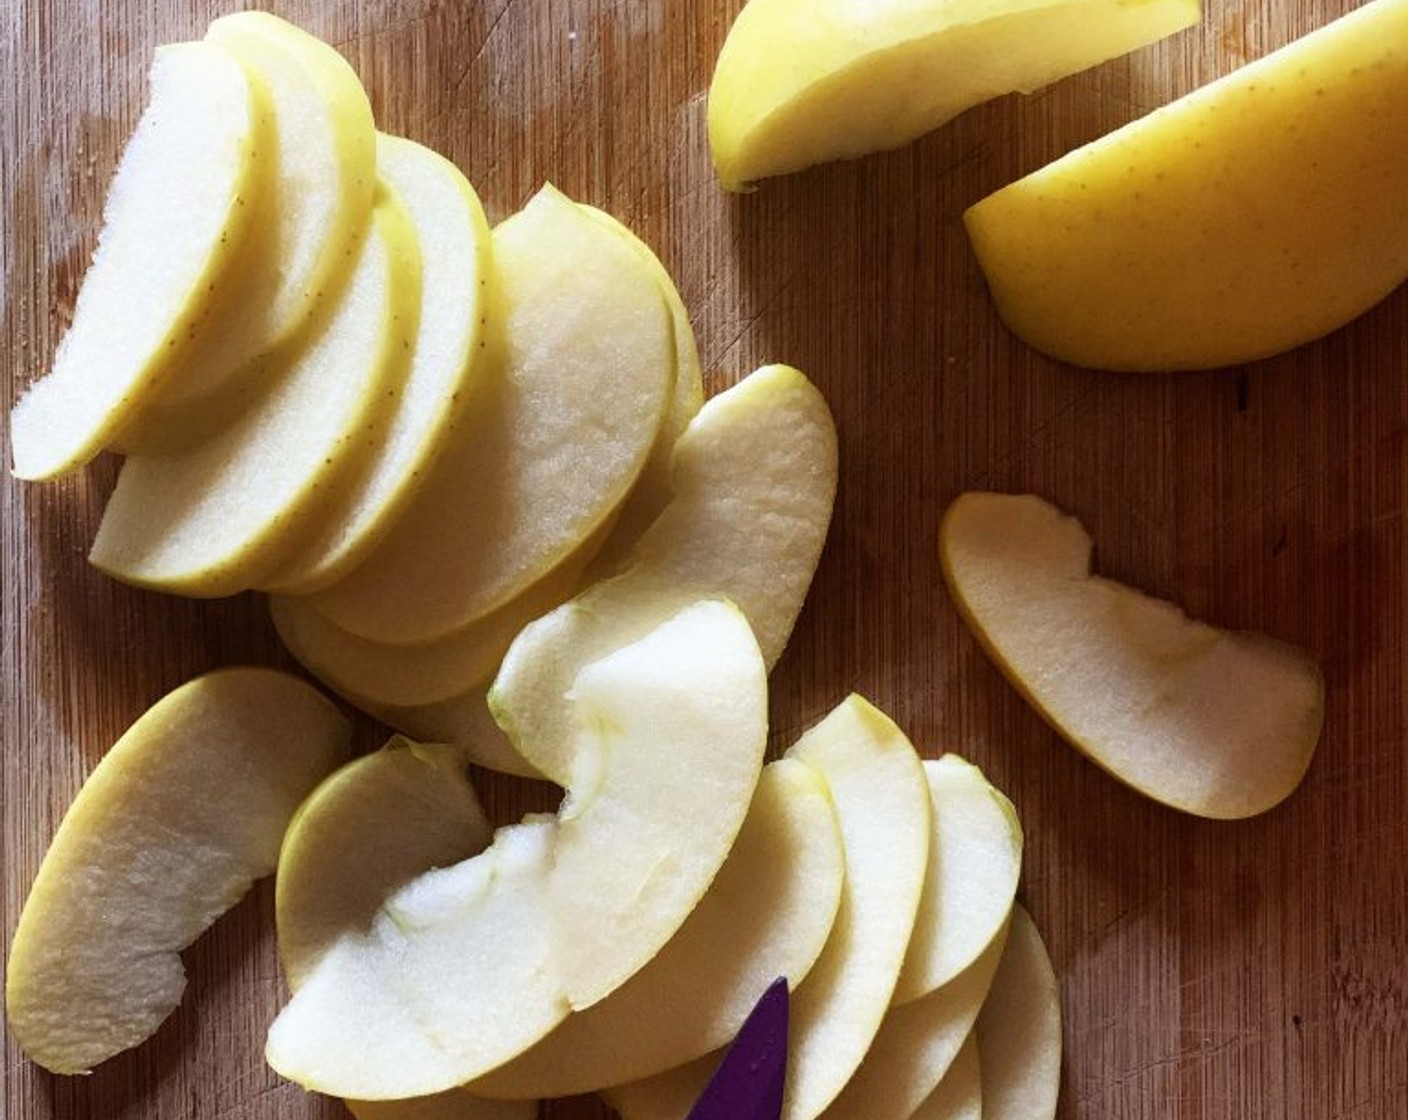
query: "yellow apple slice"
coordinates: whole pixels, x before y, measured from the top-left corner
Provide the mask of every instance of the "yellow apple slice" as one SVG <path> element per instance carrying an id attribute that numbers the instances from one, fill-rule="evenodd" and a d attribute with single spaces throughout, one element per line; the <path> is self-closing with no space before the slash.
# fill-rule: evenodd
<path id="1" fill-rule="evenodd" d="M 733 1039 L 764 988 L 778 976 L 786 976 L 793 987 L 806 975 L 823 949 L 841 898 L 844 853 L 827 786 L 810 768 L 795 760 L 779 759 L 764 768 L 748 815 L 727 860 L 694 911 L 650 963 L 604 1000 L 570 1016 L 541 1042 L 511 1062 L 466 1086 L 475 1093 L 500 1098 L 554 1097 L 584 1093 L 659 1073 L 723 1046 Z"/>
<path id="2" fill-rule="evenodd" d="M 379 135 L 376 148 L 378 172 L 404 202 L 418 235 L 423 280 L 417 333 L 405 386 L 392 412 L 384 441 L 355 485 L 342 492 L 314 541 L 304 545 L 295 559 L 262 582 L 265 589 L 301 595 L 331 584 L 358 565 L 389 531 L 436 461 L 489 362 L 489 286 L 492 270 L 490 232 L 480 201 L 465 177 L 448 160 L 412 141 Z"/>
<path id="3" fill-rule="evenodd" d="M 476 765 L 507 774 L 536 779 L 544 777 L 516 749 L 504 734 L 491 713 L 487 701 L 488 684 L 482 684 L 450 699 L 423 705 L 400 706 L 371 703 L 361 704 L 362 710 L 397 731 L 420 740 L 453 744 L 466 750 Z"/>
<path id="4" fill-rule="evenodd" d="M 903 970 L 893 998 L 896 1004 L 908 1002 L 944 986 L 973 962 L 1006 924 L 1020 876 L 1023 845 L 1021 826 L 1011 802 L 987 781 L 980 769 L 951 753 L 924 763 L 933 809 L 933 833 L 923 896 Z"/>
<path id="5" fill-rule="evenodd" d="M 790 999 L 787 1082 L 781 1120 L 809 1120 L 822 1114 L 859 1066 L 884 1017 L 903 962 L 922 891 L 930 837 L 930 802 L 920 758 L 899 729 L 882 713 L 854 694 L 799 740 L 786 755 L 814 769 L 828 785 L 841 829 L 845 868 L 840 906 L 829 938 L 818 960 Z M 720 1058 L 717 1053 L 657 1076 L 614 1087 L 603 1095 L 629 1120 L 679 1120 L 687 1115 Z"/>
<path id="6" fill-rule="evenodd" d="M 981 1064 L 975 1036 L 970 1035 L 951 1064 L 939 1085 L 911 1116 L 911 1120 L 983 1120 Z"/>
<path id="7" fill-rule="evenodd" d="M 781 654 L 811 582 L 829 524 L 836 485 L 836 436 L 830 413 L 820 393 L 801 373 L 787 366 L 767 366 L 706 403 L 675 447 L 672 503 L 628 553 L 622 574 L 592 587 L 572 601 L 526 628 L 510 648 L 489 698 L 515 747 L 539 772 L 560 783 L 571 733 L 566 712 L 550 698 L 561 695 L 583 664 L 636 637 L 695 597 L 717 594 L 732 599 L 750 620 L 769 668 Z"/>
<path id="8" fill-rule="evenodd" d="M 901 146 L 983 101 L 1014 91 L 1028 92 L 1196 24 L 1201 13 L 1197 0 L 953 0 L 886 0 L 858 5 L 842 0 L 749 0 L 737 17 L 722 48 L 709 93 L 709 139 L 715 167 L 725 188 L 743 189 L 752 181 L 819 163 Z"/>
<path id="9" fill-rule="evenodd" d="M 234 59 L 209 44 L 184 43 L 159 48 L 151 69 L 151 100 L 124 152 L 104 206 L 104 224 L 98 247 L 80 290 L 72 324 L 60 343 L 51 371 L 29 389 L 12 410 L 11 447 L 17 477 L 45 480 L 73 470 L 95 456 L 181 359 L 187 340 L 200 326 L 212 303 L 212 290 L 221 286 L 250 241 L 262 235 L 252 220 L 269 175 L 272 117 L 265 88 Z"/>
<path id="10" fill-rule="evenodd" d="M 383 187 L 347 289 L 320 329 L 270 381 L 267 391 L 229 427 L 188 451 L 173 455 L 128 457 L 105 511 L 89 560 L 108 574 L 135 585 L 199 596 L 228 595 L 250 587 L 290 555 L 343 486 L 354 480 L 384 433 L 386 399 L 404 380 L 420 285 L 419 262 L 413 227 L 394 193 Z"/>
<path id="11" fill-rule="evenodd" d="M 964 220 L 1004 321 L 1030 345 L 1064 361 L 1096 368 L 1146 370 L 1224 366 L 1278 353 L 1330 332 L 1365 311 L 1408 277 L 1408 226 L 1400 211 L 1408 187 L 1408 10 L 1406 0 L 1374 0 L 1314 33 L 1076 151 L 977 203 Z"/>
<path id="12" fill-rule="evenodd" d="M 1015 905 L 1007 945 L 975 1029 L 982 1067 L 983 1116 L 988 1120 L 1054 1120 L 1059 1094 L 1062 1039 L 1058 985 L 1047 950 L 1028 912 L 1020 905 Z"/>
<path id="13" fill-rule="evenodd" d="M 661 949 L 704 895 L 742 825 L 758 776 L 766 735 L 766 680 L 761 657 L 745 619 L 727 603 L 705 602 L 690 606 L 637 641 L 584 668 L 560 702 L 575 708 L 578 733 L 566 798 L 558 815 L 500 830 L 488 850 L 459 864 L 419 876 L 385 903 L 366 934 L 343 937 L 323 953 L 271 1030 L 266 1053 L 275 1070 L 311 1088 L 357 1099 L 384 1099 L 437 1093 L 494 1069 L 545 1035 L 572 1010 L 589 1006 L 616 989 Z"/>
<path id="14" fill-rule="evenodd" d="M 665 415 L 675 364 L 671 323 L 654 276 L 637 252 L 558 192 L 547 186 L 523 210 L 494 229 L 493 247 L 506 319 L 506 369 L 487 379 L 433 473 L 386 539 L 348 578 L 316 594 L 313 602 L 327 617 L 348 632 L 395 645 L 427 641 L 458 630 L 502 605 L 556 566 L 614 513 L 639 475 Z"/>
<path id="15" fill-rule="evenodd" d="M 351 728 L 333 706 L 306 683 L 272 669 L 242 668 L 215 672 L 191 681 L 160 700 L 118 740 L 88 778 L 67 813 L 40 868 L 16 928 L 7 969 L 6 1006 L 12 1036 L 33 1061 L 57 1073 L 80 1073 L 145 1040 L 178 1004 L 186 983 L 179 953 L 243 896 L 253 881 L 273 871 L 286 825 L 305 796 L 346 754 Z"/>
<path id="16" fill-rule="evenodd" d="M 1317 665 L 1304 653 L 1261 636 L 1222 631 L 1188 618 L 1176 607 L 1090 573 L 1091 541 L 1079 522 L 1034 496 L 970 493 L 958 498 L 945 514 L 940 533 L 943 571 L 960 613 L 1003 673 L 1066 740 L 1118 779 L 1164 804 L 1207 818 L 1240 818 L 1263 812 L 1285 799 L 1299 784 L 1311 761 L 1323 722 L 1323 681 Z"/>

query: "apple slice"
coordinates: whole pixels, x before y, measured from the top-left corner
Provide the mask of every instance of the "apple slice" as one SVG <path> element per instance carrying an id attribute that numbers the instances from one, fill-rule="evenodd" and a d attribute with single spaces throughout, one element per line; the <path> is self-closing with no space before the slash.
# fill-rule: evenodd
<path id="1" fill-rule="evenodd" d="M 421 875 L 386 901 L 367 934 L 342 937 L 323 954 L 270 1030 L 266 1056 L 277 1071 L 313 1089 L 360 1099 L 383 1099 L 437 1093 L 487 1072 L 525 1049 L 569 1014 L 610 994 L 658 952 L 684 921 L 714 878 L 739 830 L 756 784 L 766 736 L 766 684 L 763 663 L 745 619 L 727 603 L 693 604 L 636 642 L 584 668 L 560 702 L 576 709 L 577 738 L 566 798 L 557 818 L 536 817 L 499 832 L 488 850 L 455 866 Z"/>
<path id="2" fill-rule="evenodd" d="M 841 0 L 749 0 L 737 17 L 722 48 L 709 92 L 709 139 L 715 167 L 724 186 L 737 191 L 753 181 L 828 161 L 901 146 L 983 101 L 1014 91 L 1028 92 L 1196 24 L 1200 14 L 1198 0 L 1147 0 L 1132 5 L 1115 0 L 883 0 L 859 5 Z"/>
<path id="3" fill-rule="evenodd" d="M 331 584 L 356 567 L 387 534 L 437 459 L 490 361 L 489 284 L 492 268 L 490 232 L 480 201 L 467 180 L 450 161 L 412 141 L 379 135 L 376 148 L 377 170 L 406 206 L 418 234 L 423 284 L 417 333 L 406 383 L 391 414 L 387 434 L 358 482 L 341 493 L 314 540 L 302 546 L 296 557 L 263 582 L 265 589 L 301 595 Z"/>
<path id="4" fill-rule="evenodd" d="M 939 1085 L 911 1116 L 911 1120 L 983 1120 L 983 1110 L 980 1059 L 975 1036 L 970 1035 L 959 1051 Z"/>
<path id="5" fill-rule="evenodd" d="M 213 290 L 221 286 L 251 241 L 262 235 L 253 221 L 260 195 L 269 189 L 272 114 L 264 88 L 235 59 L 209 44 L 184 43 L 158 48 L 150 73 L 150 102 L 124 152 L 104 206 L 104 224 L 98 247 L 80 290 L 71 326 L 60 343 L 51 371 L 29 389 L 12 410 L 11 445 L 15 475 L 27 479 L 49 479 L 73 470 L 93 457 L 180 361 L 186 342 L 210 311 Z"/>
<path id="6" fill-rule="evenodd" d="M 1007 946 L 975 1029 L 982 1067 L 983 1116 L 988 1120 L 1054 1120 L 1058 1104 L 1062 1040 L 1058 986 L 1051 961 L 1037 928 L 1020 903 L 1014 907 Z"/>
<path id="7" fill-rule="evenodd" d="M 930 802 L 920 758 L 892 720 L 854 694 L 800 739 L 786 755 L 814 769 L 828 784 L 841 829 L 846 870 L 840 907 L 826 947 L 791 999 L 788 1073 L 782 1120 L 810 1120 L 823 1112 L 858 1068 L 884 1017 L 902 965 L 922 891 L 930 837 Z M 657 1076 L 612 1088 L 603 1095 L 629 1120 L 679 1120 L 686 1115 L 720 1059 L 717 1053 Z"/>
<path id="8" fill-rule="evenodd" d="M 1003 319 L 1025 342 L 1061 360 L 1095 368 L 1153 370 L 1224 366 L 1278 353 L 1330 332 L 1371 307 L 1408 277 L 1408 225 L 1401 212 L 1408 171 L 1408 1 L 1375 0 L 1302 39 L 1076 151 L 977 203 L 964 216 L 972 242 Z"/>
<path id="9" fill-rule="evenodd" d="M 229 595 L 254 585 L 293 551 L 337 493 L 368 460 L 384 429 L 386 395 L 397 392 L 407 370 L 408 330 L 413 332 L 421 276 L 415 234 L 403 207 L 389 188 L 382 189 L 349 286 L 318 332 L 271 381 L 266 392 L 217 436 L 176 455 L 128 457 L 106 509 L 89 559 L 104 572 L 134 585 L 207 597 Z"/>
<path id="10" fill-rule="evenodd" d="M 121 737 L 92 772 L 67 813 L 43 861 L 15 931 L 7 969 L 6 1004 L 11 1033 L 32 1060 L 56 1073 L 80 1073 L 149 1037 L 180 1001 L 186 980 L 178 954 L 242 897 L 253 881 L 273 871 L 285 827 L 306 794 L 346 756 L 351 728 L 330 702 L 304 682 L 274 670 L 239 667 L 201 676 L 162 698 Z"/>
<path id="11" fill-rule="evenodd" d="M 780 759 L 765 767 L 743 828 L 716 878 L 681 928 L 647 965 L 604 1000 L 571 1016 L 532 1049 L 468 1086 L 474 1093 L 505 1098 L 557 1097 L 582 1093 L 660 1073 L 730 1043 L 748 1016 L 760 991 L 781 975 L 795 988 L 823 950 L 841 898 L 844 853 L 827 786 L 810 768 L 795 760 Z"/>
<path id="12" fill-rule="evenodd" d="M 487 698 L 489 685 L 484 684 L 449 699 L 423 705 L 402 706 L 363 702 L 360 707 L 369 715 L 399 732 L 422 741 L 453 744 L 465 750 L 476 765 L 507 774 L 539 780 L 544 776 L 522 756 L 499 727 L 489 709 Z"/>
<path id="13" fill-rule="evenodd" d="M 951 753 L 924 763 L 933 809 L 933 833 L 924 891 L 903 970 L 893 998 L 896 1004 L 919 998 L 947 984 L 978 957 L 1007 922 L 1020 875 L 1023 846 L 1021 826 L 1011 802 L 986 780 L 980 769 Z"/>
<path id="14" fill-rule="evenodd" d="M 478 393 L 436 469 L 386 539 L 350 577 L 315 595 L 314 603 L 328 618 L 350 633 L 392 644 L 424 642 L 461 629 L 519 594 L 565 558 L 613 514 L 638 476 L 663 420 L 676 365 L 670 320 L 652 270 L 630 246 L 551 187 L 545 187 L 523 210 L 494 229 L 493 245 L 506 317 L 507 367 Z"/>
<path id="15" fill-rule="evenodd" d="M 552 700 L 562 695 L 581 666 L 610 649 L 631 641 L 697 596 L 719 594 L 734 600 L 750 621 L 769 668 L 781 654 L 811 582 L 829 524 L 836 485 L 836 435 L 830 412 L 817 389 L 797 370 L 779 365 L 760 369 L 706 404 L 676 445 L 672 503 L 629 552 L 622 575 L 595 586 L 523 631 L 509 650 L 489 699 L 516 749 L 540 772 L 561 784 L 572 734 L 568 712 Z"/>
<path id="16" fill-rule="evenodd" d="M 1240 818 L 1268 810 L 1289 795 L 1303 778 L 1319 738 L 1323 716 L 1323 682 L 1318 668 L 1306 654 L 1257 635 L 1227 633 L 1190 619 L 1172 605 L 1090 573 L 1091 540 L 1079 523 L 1034 496 L 970 493 L 959 497 L 945 514 L 940 533 L 943 570 L 956 605 L 982 645 L 1011 681 L 1065 739 L 1118 779 L 1164 804 L 1207 818 Z"/>

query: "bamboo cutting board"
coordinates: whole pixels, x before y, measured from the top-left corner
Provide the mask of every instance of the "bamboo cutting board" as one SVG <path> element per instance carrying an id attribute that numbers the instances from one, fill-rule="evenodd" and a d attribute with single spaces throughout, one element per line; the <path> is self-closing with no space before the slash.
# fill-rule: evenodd
<path id="1" fill-rule="evenodd" d="M 960 750 L 1014 798 L 1027 831 L 1024 899 L 1046 934 L 1060 979 L 1066 1042 L 1061 1115 L 1072 1120 L 1397 1120 L 1408 1115 L 1408 705 L 1405 701 L 1408 291 L 1330 337 L 1280 358 L 1213 374 L 1118 376 L 1066 368 L 1025 350 L 998 323 L 959 225 L 964 207 L 1016 176 L 1354 7 L 1353 0 L 1209 0 L 1203 27 L 1030 96 L 985 105 L 906 150 L 801 174 L 742 197 L 723 194 L 711 175 L 704 130 L 706 83 L 738 0 L 276 0 L 271 7 L 343 49 L 367 84 L 381 127 L 431 144 L 461 164 L 496 219 L 515 211 L 544 180 L 617 215 L 660 251 L 691 309 L 712 391 L 770 359 L 805 369 L 827 395 L 839 424 L 843 470 L 833 532 L 806 610 L 773 683 L 773 750 L 779 751 L 853 689 L 891 713 L 927 754 Z M 980 654 L 942 590 L 935 542 L 940 511 L 963 489 L 1034 490 L 1080 516 L 1095 535 L 1102 569 L 1221 625 L 1259 630 L 1314 650 L 1326 671 L 1328 710 L 1322 746 L 1304 787 L 1281 808 L 1247 823 L 1187 819 L 1127 791 L 1060 743 Z M 240 661 L 289 665 L 256 598 L 198 604 L 132 591 L 103 578 L 84 561 L 116 464 L 104 460 L 60 485 L 3 485 L 3 840 L 5 949 L 46 844 L 82 779 L 120 732 L 153 700 L 196 672 Z M 3 349 L 7 404 L 49 361 L 94 243 L 106 180 L 145 99 L 144 73 L 156 43 L 195 36 L 239 0 L 5 0 L 0 15 L 0 196 L 3 200 Z M 264 1032 L 286 994 L 274 955 L 271 888 L 265 883 L 185 956 L 191 982 L 184 1004 L 150 1043 L 77 1080 L 39 1072 L 6 1039 L 2 1116 L 8 1120 L 232 1120 L 343 1115 L 273 1076 L 260 1059 Z M 489 780 L 486 793 L 499 820 L 551 803 L 541 791 Z M 543 1116 L 577 1120 L 609 1115 L 591 1099 L 544 1106 Z"/>

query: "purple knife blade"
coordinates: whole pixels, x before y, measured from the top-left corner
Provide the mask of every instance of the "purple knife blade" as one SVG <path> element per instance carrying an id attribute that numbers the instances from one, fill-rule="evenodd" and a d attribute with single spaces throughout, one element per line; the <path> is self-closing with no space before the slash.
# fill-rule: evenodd
<path id="1" fill-rule="evenodd" d="M 780 977 L 771 983 L 745 1021 L 700 1097 L 688 1115 L 687 1120 L 780 1120 L 782 1107 L 787 1062 L 788 1009 L 788 985 L 785 977 Z"/>

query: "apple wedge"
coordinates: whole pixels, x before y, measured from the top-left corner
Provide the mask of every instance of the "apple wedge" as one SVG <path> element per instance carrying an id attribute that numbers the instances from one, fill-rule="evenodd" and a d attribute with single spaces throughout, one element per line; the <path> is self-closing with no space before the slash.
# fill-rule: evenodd
<path id="1" fill-rule="evenodd" d="M 672 502 L 626 556 L 622 574 L 593 587 L 552 613 L 528 626 L 509 649 L 490 694 L 491 707 L 520 754 L 541 773 L 561 783 L 571 736 L 567 712 L 552 699 L 563 694 L 580 667 L 609 649 L 628 643 L 691 600 L 703 595 L 723 595 L 736 603 L 750 621 L 769 668 L 781 654 L 811 582 L 829 525 L 836 485 L 836 435 L 830 412 L 817 389 L 795 368 L 777 365 L 760 369 L 729 390 L 709 400 L 675 446 Z"/>
<path id="2" fill-rule="evenodd" d="M 983 1111 L 981 1065 L 975 1036 L 970 1035 L 953 1061 L 940 1084 L 912 1115 L 911 1120 L 983 1120 Z"/>
<path id="3" fill-rule="evenodd" d="M 74 470 L 96 455 L 181 361 L 186 343 L 210 312 L 213 295 L 261 232 L 253 220 L 261 195 L 269 190 L 272 113 L 264 86 L 229 55 L 206 43 L 184 43 L 158 48 L 150 73 L 151 99 L 124 152 L 108 194 L 98 247 L 79 292 L 72 323 L 61 341 L 49 373 L 30 387 L 11 412 L 11 446 L 14 474 L 23 479 L 49 479 Z"/>
<path id="4" fill-rule="evenodd" d="M 743 823 L 758 777 L 766 736 L 766 680 L 757 645 L 742 614 L 726 603 L 694 603 L 637 641 L 585 667 L 559 702 L 576 709 L 577 740 L 564 804 L 556 817 L 534 817 L 498 832 L 488 850 L 459 864 L 419 876 L 385 902 L 367 932 L 342 937 L 322 954 L 270 1031 L 266 1054 L 274 1069 L 312 1089 L 358 1099 L 386 1099 L 437 1093 L 489 1072 L 540 1039 L 572 1010 L 588 1007 L 621 985 L 667 943 L 708 888 Z"/>
<path id="5" fill-rule="evenodd" d="M 744 189 L 753 181 L 820 163 L 902 146 L 981 102 L 1015 91 L 1028 92 L 1196 24 L 1201 12 L 1196 0 L 953 0 L 883 0 L 859 5 L 841 0 L 749 0 L 737 17 L 722 48 L 709 91 L 708 120 L 711 152 L 720 181 L 730 190 Z"/>
<path id="6" fill-rule="evenodd" d="M 1091 573 L 1091 541 L 1079 522 L 1034 496 L 970 493 L 958 498 L 945 514 L 940 531 L 943 572 L 960 613 L 1003 673 L 1066 740 L 1118 779 L 1164 804 L 1204 817 L 1239 818 L 1263 812 L 1286 798 L 1303 779 L 1319 737 L 1323 718 L 1323 680 L 1315 663 L 1304 653 L 1260 636 L 1225 632 L 1187 618 L 1177 607 Z"/>
<path id="7" fill-rule="evenodd" d="M 816 963 L 791 997 L 787 1083 L 781 1120 L 809 1120 L 822 1114 L 859 1066 L 884 1017 L 904 959 L 922 890 L 930 836 L 930 801 L 919 756 L 892 720 L 854 694 L 800 739 L 785 755 L 810 767 L 828 784 L 841 830 L 845 867 L 840 907 L 828 941 Z M 612 1088 L 602 1095 L 628 1120 L 680 1120 L 687 1115 L 721 1056 L 715 1053 L 663 1074 Z"/>
<path id="8" fill-rule="evenodd" d="M 1015 905 L 1006 948 L 974 1030 L 982 1067 L 983 1116 L 988 1120 L 1052 1120 L 1056 1115 L 1060 1083 L 1062 1039 L 1058 986 L 1051 961 L 1037 928 L 1021 904 Z"/>
<path id="9" fill-rule="evenodd" d="M 395 194 L 383 186 L 348 287 L 313 338 L 271 377 L 266 392 L 221 433 L 185 452 L 172 455 L 128 457 L 105 511 L 89 560 L 111 576 L 139 586 L 205 597 L 228 595 L 249 588 L 286 560 L 340 491 L 355 479 L 386 431 L 382 402 L 404 382 L 419 300 L 420 269 L 414 229 Z"/>
<path id="10" fill-rule="evenodd" d="M 493 243 L 506 319 L 506 367 L 474 397 L 451 445 L 391 533 L 352 575 L 315 595 L 313 602 L 330 620 L 353 634 L 392 644 L 422 643 L 461 629 L 516 596 L 569 555 L 614 513 L 636 481 L 662 423 L 674 380 L 675 362 L 671 322 L 652 270 L 628 244 L 551 187 L 545 187 L 523 210 L 494 229 Z"/>
<path id="11" fill-rule="evenodd" d="M 307 793 L 346 756 L 351 727 L 322 695 L 300 680 L 273 670 L 240 667 L 201 676 L 162 698 L 117 741 L 88 778 L 60 825 L 31 889 L 13 937 L 6 977 L 7 1015 L 12 1036 L 32 1060 L 55 1073 L 81 1073 L 148 1038 L 179 1003 L 186 982 L 179 953 L 243 896 L 253 881 L 273 871 L 286 825 Z"/>
<path id="12" fill-rule="evenodd" d="M 296 557 L 262 582 L 264 589 L 302 595 L 329 585 L 355 568 L 385 536 L 438 459 L 473 392 L 495 357 L 488 348 L 498 324 L 490 326 L 492 265 L 490 231 L 479 198 L 459 170 L 446 159 L 412 141 L 383 135 L 377 138 L 377 170 L 404 203 L 417 232 L 423 280 L 417 332 L 406 382 L 390 416 L 388 432 L 356 484 L 341 492 L 314 540 L 303 545 Z"/>
<path id="13" fill-rule="evenodd" d="M 841 898 L 844 853 L 827 786 L 810 768 L 795 760 L 779 759 L 764 768 L 750 810 L 734 845 L 713 883 L 680 929 L 645 967 L 605 999 L 571 1016 L 531 1050 L 466 1087 L 473 1092 L 499 1098 L 556 1097 L 584 1093 L 659 1073 L 728 1044 L 736 1035 L 763 989 L 781 975 L 794 987 L 812 967 L 827 940 Z"/>
<path id="14" fill-rule="evenodd" d="M 989 195 L 966 213 L 965 224 L 1003 319 L 1028 344 L 1068 363 L 1104 369 L 1157 370 L 1223 366 L 1271 355 L 1324 335 L 1364 312 L 1408 277 L 1408 225 L 1400 212 L 1408 175 L 1408 1 L 1374 0 L 1311 34 Z"/>

